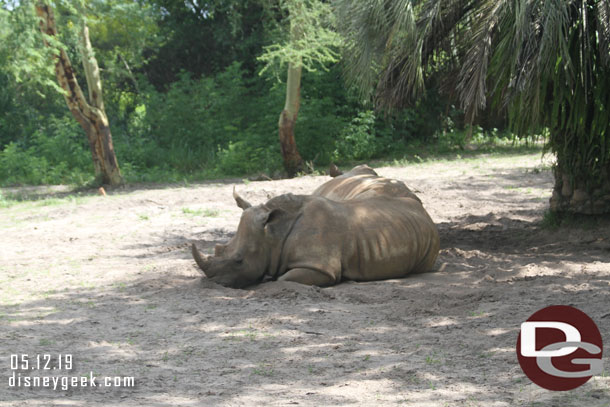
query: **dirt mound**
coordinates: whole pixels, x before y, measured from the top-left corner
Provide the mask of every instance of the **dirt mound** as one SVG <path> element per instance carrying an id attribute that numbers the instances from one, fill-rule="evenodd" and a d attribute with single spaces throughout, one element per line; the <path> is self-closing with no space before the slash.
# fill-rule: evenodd
<path id="1" fill-rule="evenodd" d="M 313 286 L 307 286 L 293 282 L 281 281 L 273 281 L 254 287 L 247 298 L 268 299 L 297 300 L 310 301 L 327 301 L 333 298 L 325 289 Z"/>

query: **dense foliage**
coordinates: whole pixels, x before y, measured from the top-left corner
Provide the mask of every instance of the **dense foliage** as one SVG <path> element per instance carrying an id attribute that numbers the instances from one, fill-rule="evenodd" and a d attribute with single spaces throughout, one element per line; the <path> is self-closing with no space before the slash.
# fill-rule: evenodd
<path id="1" fill-rule="evenodd" d="M 182 2 L 163 0 L 115 0 L 107 1 L 62 0 L 54 2 L 62 46 L 71 58 L 81 86 L 86 91 L 77 36 L 77 26 L 85 18 L 102 75 L 104 99 L 118 159 L 126 181 L 167 181 L 227 175 L 243 175 L 262 172 L 272 175 L 282 168 L 277 126 L 278 116 L 283 103 L 285 72 L 278 69 L 264 69 L 275 56 L 285 41 L 285 12 L 281 2 L 269 0 Z M 86 138 L 67 108 L 55 79 L 49 50 L 44 47 L 32 1 L 0 1 L 0 185 L 55 183 L 85 183 L 93 179 L 91 155 Z M 432 145 L 450 148 L 464 144 L 462 129 L 463 115 L 441 91 L 441 86 L 430 86 L 409 106 L 389 112 L 377 112 L 367 98 L 346 84 L 343 78 L 344 65 L 340 62 L 307 72 L 302 78 L 301 108 L 296 129 L 296 139 L 303 159 L 323 168 L 331 161 L 341 163 L 385 157 L 402 157 L 407 151 L 420 154 Z"/>

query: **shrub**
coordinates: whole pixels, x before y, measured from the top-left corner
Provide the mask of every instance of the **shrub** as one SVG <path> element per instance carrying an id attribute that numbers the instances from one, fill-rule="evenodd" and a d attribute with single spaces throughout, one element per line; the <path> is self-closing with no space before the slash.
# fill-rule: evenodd
<path id="1" fill-rule="evenodd" d="M 358 112 L 358 114 L 341 132 L 336 142 L 336 148 L 333 158 L 338 161 L 351 160 L 365 160 L 374 156 L 378 148 L 375 137 L 375 114 L 371 111 Z"/>
<path id="2" fill-rule="evenodd" d="M 69 117 L 58 118 L 50 117 L 30 138 L 30 145 L 25 147 L 15 142 L 8 143 L 0 153 L 0 183 L 4 185 L 25 184 L 73 183 L 82 184 L 90 180 L 93 176 L 90 154 L 86 148 L 85 138 L 77 124 L 71 122 Z"/>

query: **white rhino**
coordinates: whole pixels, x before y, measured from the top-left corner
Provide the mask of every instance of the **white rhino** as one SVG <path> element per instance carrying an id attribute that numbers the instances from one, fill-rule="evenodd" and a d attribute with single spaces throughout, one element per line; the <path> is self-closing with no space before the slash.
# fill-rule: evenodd
<path id="1" fill-rule="evenodd" d="M 365 281 L 404 277 L 408 274 L 429 271 L 433 266 L 439 253 L 439 237 L 436 227 L 419 200 L 402 182 L 379 177 L 370 168 L 357 168 L 324 184 L 312 195 L 282 195 L 271 199 L 264 204 L 253 206 L 234 192 L 234 198 L 243 211 L 236 235 L 225 245 L 216 245 L 214 256 L 204 256 L 193 244 L 192 252 L 196 262 L 207 277 L 223 285 L 238 288 L 258 283 L 267 278 L 320 286 L 330 286 L 345 280 Z"/>

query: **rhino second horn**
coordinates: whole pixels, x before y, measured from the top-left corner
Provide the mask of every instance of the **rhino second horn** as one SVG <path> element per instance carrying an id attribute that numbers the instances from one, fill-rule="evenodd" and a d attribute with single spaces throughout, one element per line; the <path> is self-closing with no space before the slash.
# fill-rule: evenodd
<path id="1" fill-rule="evenodd" d="M 215 247 L 215 251 L 214 255 L 215 257 L 219 257 L 223 256 L 227 245 L 223 244 L 217 244 Z"/>
<path id="2" fill-rule="evenodd" d="M 233 189 L 233 196 L 236 202 L 237 206 L 244 210 L 251 207 L 252 205 L 238 194 L 235 189 L 235 186 Z"/>
<path id="3" fill-rule="evenodd" d="M 192 254 L 194 259 L 199 267 L 207 277 L 206 270 L 210 268 L 209 267 L 210 263 L 209 256 L 202 255 L 197 248 L 195 244 L 192 244 Z"/>

